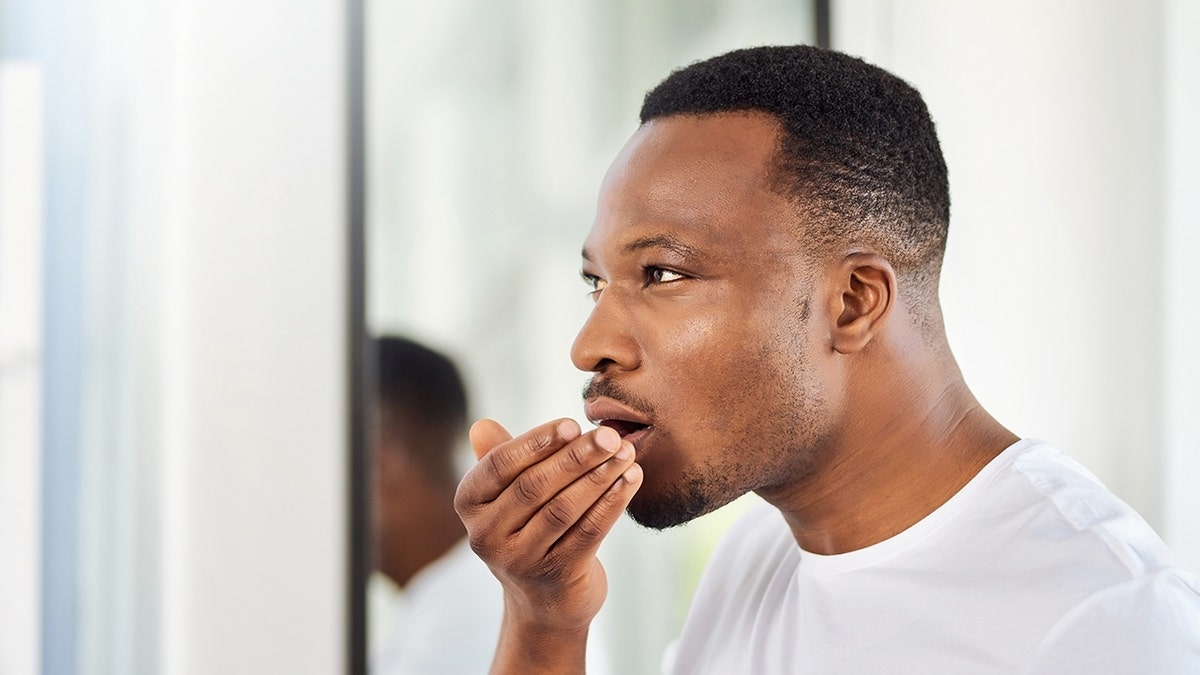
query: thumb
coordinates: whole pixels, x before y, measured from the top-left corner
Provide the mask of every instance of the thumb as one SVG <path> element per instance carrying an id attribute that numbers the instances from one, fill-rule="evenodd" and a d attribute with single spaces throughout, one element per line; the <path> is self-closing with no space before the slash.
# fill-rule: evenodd
<path id="1" fill-rule="evenodd" d="M 512 435 L 497 422 L 490 419 L 481 419 L 474 423 L 469 431 L 469 436 L 472 447 L 477 459 L 481 459 L 493 448 L 502 443 L 512 439 Z"/>

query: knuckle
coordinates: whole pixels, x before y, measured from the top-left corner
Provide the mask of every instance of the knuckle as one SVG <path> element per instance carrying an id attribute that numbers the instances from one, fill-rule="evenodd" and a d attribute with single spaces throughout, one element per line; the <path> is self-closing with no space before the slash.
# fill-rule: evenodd
<path id="1" fill-rule="evenodd" d="M 629 485 L 628 481 L 622 478 L 617 478 L 610 486 L 599 500 L 603 508 L 611 509 L 616 508 L 623 508 L 631 495 L 628 490 Z"/>
<path id="2" fill-rule="evenodd" d="M 504 541 L 492 527 L 485 526 L 468 527 L 467 541 L 472 551 L 480 558 L 489 562 L 497 560 L 505 551 Z"/>
<path id="3" fill-rule="evenodd" d="M 468 499 L 464 496 L 461 487 L 454 496 L 453 507 L 457 515 L 461 518 L 469 515 L 474 510 L 472 505 Z"/>
<path id="4" fill-rule="evenodd" d="M 490 564 L 498 564 L 502 566 L 508 566 L 512 564 L 513 550 L 507 537 L 490 525 L 476 526 L 468 528 L 467 537 L 467 542 L 473 552 L 481 559 Z"/>
<path id="5" fill-rule="evenodd" d="M 468 538 L 468 542 L 473 552 L 481 558 L 486 558 L 491 550 L 489 539 L 483 531 L 477 530 L 469 531 Z"/>
<path id="6" fill-rule="evenodd" d="M 491 486 L 497 485 L 494 479 L 486 469 L 481 471 L 482 463 L 472 468 L 463 478 L 456 487 L 452 502 L 454 510 L 464 520 L 475 517 L 489 505 L 497 494 L 497 489 Z"/>
<path id="7" fill-rule="evenodd" d="M 571 505 L 568 501 L 560 497 L 553 500 L 542 510 L 542 517 L 554 528 L 559 530 L 568 528 L 574 521 Z"/>
<path id="8" fill-rule="evenodd" d="M 601 496 L 594 505 L 580 521 L 578 528 L 582 536 L 602 538 L 611 526 L 613 521 L 623 508 L 624 503 L 622 494 L 617 489 L 608 489 Z"/>
<path id="9" fill-rule="evenodd" d="M 588 457 L 588 452 L 589 444 L 578 443 L 568 447 L 565 453 L 564 462 L 571 468 L 577 471 L 581 469 L 585 469 L 589 464 Z"/>
<path id="10" fill-rule="evenodd" d="M 523 454 L 530 455 L 534 455 L 547 448 L 552 444 L 554 438 L 550 433 L 541 430 L 532 433 L 522 442 L 521 447 Z"/>
<path id="11" fill-rule="evenodd" d="M 503 484 L 505 477 L 509 475 L 510 468 L 514 463 L 512 459 L 505 453 L 500 453 L 494 452 L 485 456 L 478 466 L 482 466 L 487 475 L 488 480 L 496 484 Z"/>
<path id="12" fill-rule="evenodd" d="M 577 531 L 580 537 L 587 540 L 595 540 L 603 537 L 606 530 L 604 523 L 599 522 L 599 514 L 592 510 L 577 522 Z"/>
<path id="13" fill-rule="evenodd" d="M 460 517 L 464 517 L 474 513 L 478 508 L 471 493 L 472 491 L 466 479 L 457 487 L 454 497 L 453 505 L 456 512 Z"/>
<path id="14" fill-rule="evenodd" d="M 602 489 L 606 488 L 612 483 L 611 472 L 612 465 L 611 461 L 605 463 L 586 473 L 584 477 L 593 487 Z"/>
<path id="15" fill-rule="evenodd" d="M 526 472 L 519 475 L 513 484 L 513 494 L 518 503 L 529 506 L 539 504 L 542 500 L 542 495 L 544 480 L 537 474 L 533 472 Z"/>

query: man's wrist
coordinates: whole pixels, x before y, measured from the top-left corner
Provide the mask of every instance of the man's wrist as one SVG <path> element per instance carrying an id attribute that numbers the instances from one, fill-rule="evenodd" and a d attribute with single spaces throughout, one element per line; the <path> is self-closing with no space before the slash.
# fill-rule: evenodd
<path id="1" fill-rule="evenodd" d="M 511 610 L 506 606 L 496 657 L 491 671 L 492 675 L 514 675 L 535 672 L 550 675 L 576 675 L 585 673 L 586 648 L 590 622 L 577 626 L 555 626 L 538 617 L 522 616 L 523 612 Z"/>

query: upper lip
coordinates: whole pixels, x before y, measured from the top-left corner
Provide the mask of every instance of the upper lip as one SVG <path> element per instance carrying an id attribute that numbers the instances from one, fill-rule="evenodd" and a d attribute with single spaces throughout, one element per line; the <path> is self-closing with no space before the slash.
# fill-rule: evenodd
<path id="1" fill-rule="evenodd" d="M 652 422 L 647 416 L 613 399 L 605 397 L 599 397 L 585 401 L 584 409 L 586 417 L 593 423 L 597 425 L 606 420 L 620 420 L 646 426 L 651 426 Z"/>

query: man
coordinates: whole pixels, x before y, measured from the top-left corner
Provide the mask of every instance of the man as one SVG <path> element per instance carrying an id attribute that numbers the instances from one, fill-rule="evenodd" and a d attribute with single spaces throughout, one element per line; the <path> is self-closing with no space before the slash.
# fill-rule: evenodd
<path id="1" fill-rule="evenodd" d="M 770 505 L 747 515 L 716 552 L 664 669 L 672 673 L 1160 673 L 1200 672 L 1200 580 L 1173 566 L 1169 551 L 1144 522 L 1078 465 L 1047 445 L 1020 439 L 990 416 L 968 391 L 946 341 L 937 293 L 949 215 L 948 178 L 933 124 L 919 93 L 892 75 L 848 56 L 804 46 L 739 50 L 677 71 L 646 96 L 641 126 L 616 159 L 601 188 L 597 217 L 583 250 L 583 275 L 593 288 L 594 308 L 571 350 L 575 366 L 594 374 L 585 392 L 587 417 L 601 426 L 584 434 L 572 420 L 553 421 L 512 439 L 495 421 L 479 421 L 470 432 L 480 462 L 461 483 L 455 503 L 475 548 L 504 586 L 505 616 L 493 673 L 580 673 L 588 626 L 607 593 L 596 549 L 624 508 L 641 524 L 660 529 L 680 524 L 753 490 Z"/>
<path id="2" fill-rule="evenodd" d="M 373 443 L 372 480 L 373 534 L 376 569 L 382 574 L 372 580 L 372 598 L 380 610 L 372 612 L 372 630 L 381 643 L 373 645 L 372 672 L 376 675 L 430 675 L 486 671 L 499 630 L 502 607 L 501 593 L 487 569 L 467 546 L 464 526 L 453 510 L 454 493 L 460 476 L 455 456 L 466 431 L 467 395 L 458 370 L 446 356 L 399 336 L 376 339 L 378 386 Z"/>

